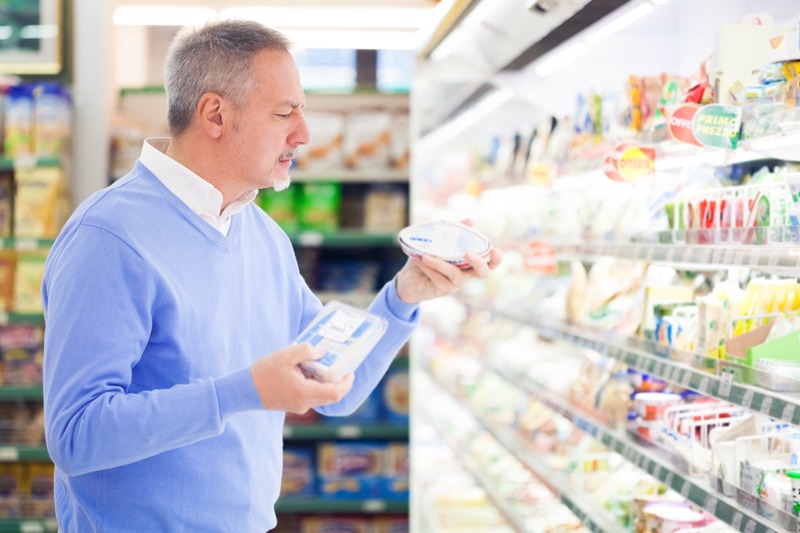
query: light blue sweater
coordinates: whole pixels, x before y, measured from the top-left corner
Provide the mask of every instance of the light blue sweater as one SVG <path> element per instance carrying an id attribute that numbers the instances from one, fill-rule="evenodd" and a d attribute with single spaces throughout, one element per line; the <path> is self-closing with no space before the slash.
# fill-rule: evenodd
<path id="1" fill-rule="evenodd" d="M 260 358 L 290 344 L 322 307 L 301 278 L 289 239 L 269 217 L 252 204 L 234 218 L 227 238 L 210 226 L 175 196 L 140 162 L 128 176 L 88 199 L 74 213 L 53 246 L 47 262 L 43 292 L 46 322 L 44 372 L 44 398 L 47 446 L 55 465 L 55 502 L 61 532 L 210 532 L 263 533 L 277 524 L 273 508 L 280 490 L 284 412 L 264 411 L 247 367 Z M 391 281 L 379 293 L 369 310 L 389 320 L 388 331 L 357 372 L 353 390 L 338 404 L 317 409 L 327 415 L 345 415 L 353 412 L 375 386 L 418 321 L 416 307 L 401 302 Z"/>

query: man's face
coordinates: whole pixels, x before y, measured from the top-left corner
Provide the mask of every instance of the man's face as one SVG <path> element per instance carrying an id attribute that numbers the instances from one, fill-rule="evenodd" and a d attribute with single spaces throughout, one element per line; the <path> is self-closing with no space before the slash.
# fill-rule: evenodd
<path id="1" fill-rule="evenodd" d="M 277 51 L 264 51 L 255 57 L 255 83 L 252 91 L 244 105 L 238 111 L 235 123 L 234 133 L 228 146 L 229 161 L 242 181 L 243 191 L 259 188 L 273 187 L 279 191 L 289 186 L 289 170 L 297 148 L 311 140 L 302 108 L 306 103 L 296 64 L 290 53 Z"/>

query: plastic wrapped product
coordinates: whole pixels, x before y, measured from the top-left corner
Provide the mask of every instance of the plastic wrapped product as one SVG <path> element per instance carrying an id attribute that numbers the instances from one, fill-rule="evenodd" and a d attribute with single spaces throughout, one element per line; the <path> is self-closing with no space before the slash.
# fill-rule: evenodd
<path id="1" fill-rule="evenodd" d="M 444 260 L 462 269 L 472 268 L 465 258 L 465 253 L 469 252 L 488 260 L 492 247 L 491 241 L 483 235 L 470 227 L 457 223 L 442 221 L 426 223 L 410 226 L 400 231 L 398 239 L 402 249 L 406 254 L 412 257 L 418 257 L 422 255 L 430 255 Z"/>
<path id="2" fill-rule="evenodd" d="M 297 344 L 306 342 L 325 351 L 325 355 L 318 360 L 302 363 L 302 370 L 307 376 L 323 382 L 337 382 L 346 374 L 354 371 L 385 332 L 387 324 L 385 319 L 336 301 L 330 301 L 296 340 Z"/>

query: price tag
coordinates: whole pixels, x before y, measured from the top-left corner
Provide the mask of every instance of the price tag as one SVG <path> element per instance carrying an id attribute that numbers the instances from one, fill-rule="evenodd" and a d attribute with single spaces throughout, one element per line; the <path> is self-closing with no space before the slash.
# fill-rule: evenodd
<path id="1" fill-rule="evenodd" d="M 679 373 L 680 371 L 678 367 L 676 366 L 672 366 L 670 370 L 669 375 L 668 381 L 673 382 L 675 382 L 678 378 Z"/>
<path id="2" fill-rule="evenodd" d="M 711 262 L 716 265 L 721 264 L 724 256 L 724 250 L 720 248 L 714 248 L 712 257 Z"/>
<path id="3" fill-rule="evenodd" d="M 745 259 L 748 251 L 744 249 L 737 249 L 735 253 L 734 264 L 734 265 L 741 266 L 745 264 Z"/>
<path id="4" fill-rule="evenodd" d="M 790 423 L 793 423 L 794 413 L 795 409 L 795 405 L 790 403 L 786 403 L 782 411 L 781 418 L 783 420 Z"/>
<path id="5" fill-rule="evenodd" d="M 773 400 L 771 397 L 766 396 L 762 396 L 762 400 L 759 412 L 765 415 L 769 415 Z"/>
<path id="6" fill-rule="evenodd" d="M 735 513 L 731 522 L 731 526 L 736 530 L 738 531 L 740 530 L 743 519 L 743 517 L 742 513 L 737 511 Z"/>
<path id="7" fill-rule="evenodd" d="M 656 364 L 656 367 L 654 372 L 656 376 L 660 377 L 660 378 L 664 376 L 665 366 L 663 362 L 660 362 Z"/>
<path id="8" fill-rule="evenodd" d="M 675 256 L 676 250 L 675 246 L 670 246 L 667 251 L 666 254 L 665 260 L 669 263 L 673 262 Z"/>
<path id="9" fill-rule="evenodd" d="M 722 260 L 722 264 L 726 265 L 730 265 L 734 262 L 735 252 L 733 248 L 727 248 L 724 252 Z"/>
<path id="10" fill-rule="evenodd" d="M 775 249 L 771 249 L 769 253 L 768 260 L 768 266 L 773 267 L 777 266 L 779 262 L 779 250 Z"/>
<path id="11" fill-rule="evenodd" d="M 703 248 L 701 253 L 700 260 L 702 264 L 709 264 L 711 261 L 713 251 L 711 247 L 707 246 Z"/>
<path id="12" fill-rule="evenodd" d="M 19 529 L 21 533 L 44 533 L 45 531 L 44 526 L 37 522 L 28 521 L 20 523 L 20 529 Z"/>
<path id="13" fill-rule="evenodd" d="M 670 471 L 668 471 L 665 478 L 664 483 L 664 484 L 667 488 L 671 489 L 673 488 L 674 478 L 674 473 Z"/>
<path id="14" fill-rule="evenodd" d="M 750 409 L 752 402 L 754 394 L 753 390 L 749 389 L 747 389 L 744 395 L 742 402 L 742 406 L 747 409 Z"/>
<path id="15" fill-rule="evenodd" d="M 647 262 L 652 262 L 655 252 L 655 248 L 652 246 L 647 246 L 645 250 L 645 258 Z"/>
<path id="16" fill-rule="evenodd" d="M 701 380 L 699 387 L 699 392 L 703 394 L 708 394 L 709 389 L 710 381 L 708 377 L 703 377 Z"/>
<path id="17" fill-rule="evenodd" d="M 690 261 L 691 259 L 692 252 L 692 248 L 687 246 L 682 249 L 681 261 L 685 263 Z"/>
<path id="18" fill-rule="evenodd" d="M 717 499 L 710 495 L 707 495 L 704 504 L 703 508 L 709 513 L 715 516 L 716 512 L 718 503 Z"/>
<path id="19" fill-rule="evenodd" d="M 646 470 L 645 465 L 646 467 L 646 457 L 643 455 L 639 455 L 637 462 L 639 467 L 645 470 Z"/>
<path id="20" fill-rule="evenodd" d="M 364 500 L 362 507 L 363 511 L 367 512 L 376 513 L 384 512 L 386 508 L 386 502 L 382 500 Z"/>
<path id="21" fill-rule="evenodd" d="M 755 533 L 756 525 L 755 521 L 751 519 L 749 519 L 747 524 L 744 530 L 744 533 Z"/>
<path id="22" fill-rule="evenodd" d="M 688 388 L 691 382 L 692 375 L 690 371 L 686 370 L 683 370 L 683 374 L 682 374 L 680 382 L 681 384 L 684 388 Z"/>
<path id="23" fill-rule="evenodd" d="M 337 435 L 341 438 L 360 438 L 362 433 L 360 426 L 354 425 L 343 425 L 338 428 Z"/>
<path id="24" fill-rule="evenodd" d="M 652 469 L 652 474 L 656 479 L 660 480 L 662 472 L 662 469 L 660 465 L 656 464 L 655 463 L 653 470 Z"/>
<path id="25" fill-rule="evenodd" d="M 39 244 L 36 239 L 24 238 L 15 239 L 14 244 L 14 249 L 22 251 L 28 251 L 35 250 L 39 248 Z"/>
<path id="26" fill-rule="evenodd" d="M 3 446 L 5 447 L 0 447 L 0 461 L 9 461 L 14 462 L 19 460 L 19 452 L 17 448 L 13 447 L 7 447 Z"/>
<path id="27" fill-rule="evenodd" d="M 680 493 L 683 498 L 688 498 L 689 493 L 691 488 L 691 484 L 688 480 L 684 479 L 683 484 L 681 488 Z"/>
<path id="28" fill-rule="evenodd" d="M 319 246 L 323 243 L 324 239 L 324 235 L 322 233 L 313 231 L 304 231 L 299 234 L 298 239 L 299 244 L 306 246 Z"/>
<path id="29" fill-rule="evenodd" d="M 290 439 L 292 436 L 294 432 L 293 427 L 288 425 L 284 425 L 283 430 L 283 435 L 284 439 Z"/>
<path id="30" fill-rule="evenodd" d="M 636 361 L 636 365 L 635 365 L 637 369 L 644 370 L 645 368 L 645 360 L 644 356 L 638 356 L 637 360 Z"/>
<path id="31" fill-rule="evenodd" d="M 733 371 L 729 369 L 724 369 L 722 375 L 718 391 L 718 394 L 720 397 L 729 398 L 733 379 Z"/>

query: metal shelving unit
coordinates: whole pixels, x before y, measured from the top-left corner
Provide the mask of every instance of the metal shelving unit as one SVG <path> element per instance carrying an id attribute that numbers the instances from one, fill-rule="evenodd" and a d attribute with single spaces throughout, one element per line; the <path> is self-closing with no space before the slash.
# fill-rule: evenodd
<path id="1" fill-rule="evenodd" d="M 658 377 L 670 383 L 699 392 L 704 395 L 717 398 L 795 425 L 800 426 L 800 394 L 780 393 L 757 387 L 733 382 L 729 373 L 722 376 L 672 360 L 674 356 L 682 358 L 696 356 L 648 341 L 621 336 L 611 332 L 508 310 L 503 310 L 480 307 L 498 315 L 533 327 L 543 336 L 568 342 L 593 350 L 618 360 L 632 368 Z"/>
<path id="2" fill-rule="evenodd" d="M 369 233 L 358 230 L 342 230 L 335 232 L 324 232 L 307 230 L 297 233 L 291 234 L 290 239 L 295 246 L 304 247 L 361 247 L 384 246 L 397 246 L 397 236 L 393 234 Z"/>
<path id="3" fill-rule="evenodd" d="M 409 507 L 408 500 L 365 499 L 341 500 L 318 498 L 309 498 L 293 497 L 280 500 L 276 503 L 275 508 L 276 513 L 333 514 L 361 513 L 372 514 L 395 513 L 408 513 Z"/>
<path id="4" fill-rule="evenodd" d="M 0 533 L 54 533 L 58 530 L 57 521 L 54 518 L 50 519 L 0 519 Z"/>
<path id="5" fill-rule="evenodd" d="M 292 181 L 297 183 L 308 182 L 327 182 L 350 183 L 407 183 L 409 180 L 409 173 L 407 169 L 357 169 L 351 170 L 341 169 L 343 170 L 318 171 L 291 170 Z"/>
<path id="6" fill-rule="evenodd" d="M 585 495 L 570 487 L 568 481 L 565 476 L 546 465 L 537 454 L 530 451 L 524 446 L 518 435 L 508 429 L 497 424 L 481 414 L 470 410 L 475 420 L 523 464 L 548 488 L 560 498 L 563 504 L 569 508 L 581 521 L 590 530 L 597 533 L 618 533 L 622 526 L 612 521 Z M 428 369 L 424 369 L 427 374 L 442 390 L 447 392 L 458 404 L 466 405 L 465 400 L 456 392 L 436 378 Z"/>
<path id="7" fill-rule="evenodd" d="M 16 386 L 9 385 L 5 386 L 0 386 L 0 401 L 19 400 L 43 400 L 43 390 L 41 385 L 20 385 Z"/>
<path id="8" fill-rule="evenodd" d="M 288 440 L 364 439 L 407 440 L 409 436 L 409 429 L 407 425 L 380 424 L 368 424 L 364 425 L 352 424 L 335 424 L 285 425 L 283 429 L 283 437 Z"/>

